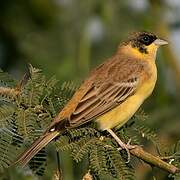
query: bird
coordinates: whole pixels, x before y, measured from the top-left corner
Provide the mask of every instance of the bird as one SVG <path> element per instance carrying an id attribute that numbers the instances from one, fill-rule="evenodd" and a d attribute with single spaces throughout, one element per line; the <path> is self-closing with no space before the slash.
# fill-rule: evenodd
<path id="1" fill-rule="evenodd" d="M 107 131 L 117 142 L 121 148 L 126 150 L 129 156 L 128 150 L 134 146 L 124 142 L 114 133 L 113 128 L 120 128 L 132 117 L 147 97 L 149 97 L 153 91 L 157 80 L 156 56 L 158 48 L 162 45 L 168 44 L 168 42 L 162 39 L 158 38 L 158 36 L 153 33 L 145 31 L 139 31 L 141 32 L 136 32 L 131 35 L 118 46 L 117 50 L 112 57 L 108 59 L 91 71 L 89 75 L 76 91 L 70 100 L 65 106 L 57 115 L 53 120 L 48 127 L 40 137 L 32 143 L 32 145 L 19 156 L 15 162 L 15 164 L 24 167 L 31 159 L 35 155 L 44 147 L 54 139 L 58 137 L 60 138 L 61 133 L 69 129 L 76 128 L 90 121 L 95 121 L 99 130 L 102 131 Z"/>

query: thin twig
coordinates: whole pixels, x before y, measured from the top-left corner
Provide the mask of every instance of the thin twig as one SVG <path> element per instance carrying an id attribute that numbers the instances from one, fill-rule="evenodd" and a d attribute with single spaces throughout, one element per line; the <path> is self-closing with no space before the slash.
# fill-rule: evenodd
<path id="1" fill-rule="evenodd" d="M 164 161 L 160 158 L 149 153 L 143 150 L 143 148 L 139 146 L 134 147 L 136 148 L 130 150 L 130 153 L 135 156 L 149 164 L 153 165 L 162 169 L 163 170 L 164 170 L 172 174 L 179 173 L 180 171 L 180 169 L 175 166 Z"/>
<path id="2" fill-rule="evenodd" d="M 17 96 L 20 92 L 18 89 L 14 88 L 4 87 L 0 87 L 0 93 L 1 95 L 5 95 L 8 94 L 13 96 Z"/>
<path id="3" fill-rule="evenodd" d="M 58 151 L 56 152 L 57 158 L 57 164 L 59 173 L 61 173 L 60 163 L 59 152 Z"/>
<path id="4" fill-rule="evenodd" d="M 174 156 L 172 155 L 171 156 L 167 156 L 161 157 L 162 156 L 158 157 L 162 160 L 169 160 L 174 158 Z"/>

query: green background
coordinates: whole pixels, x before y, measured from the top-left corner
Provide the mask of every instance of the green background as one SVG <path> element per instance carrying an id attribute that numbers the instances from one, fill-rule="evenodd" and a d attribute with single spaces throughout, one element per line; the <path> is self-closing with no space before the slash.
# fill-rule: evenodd
<path id="1" fill-rule="evenodd" d="M 50 0 L 12 0 L 1 1 L 0 10 L 0 65 L 3 70 L 8 72 L 18 79 L 20 79 L 26 70 L 28 62 L 38 68 L 42 69 L 44 73 L 48 77 L 55 75 L 60 82 L 69 81 L 79 82 L 86 77 L 89 71 L 94 67 L 113 55 L 119 43 L 131 32 L 142 30 L 151 31 L 166 39 L 170 42 L 167 47 L 163 47 L 158 52 L 157 62 L 158 68 L 158 81 L 155 90 L 150 98 L 146 102 L 143 107 L 150 117 L 149 124 L 157 133 L 161 142 L 165 147 L 170 146 L 179 140 L 180 136 L 180 63 L 179 55 L 180 43 L 180 1 L 146 0 L 123 0 Z M 152 179 L 154 175 L 159 179 L 167 179 L 166 174 L 161 171 L 155 171 L 151 172 L 150 166 L 141 164 L 136 167 L 136 174 L 138 179 Z M 64 179 L 69 180 L 77 179 L 80 175 L 76 171 L 73 166 L 71 157 L 67 153 L 62 156 Z M 30 175 L 26 175 L 22 172 L 9 172 L 9 179 L 35 179 Z M 51 179 L 48 175 L 42 179 Z M 149 144 L 148 149 L 152 149 Z M 55 167 L 53 163 L 52 169 Z"/>

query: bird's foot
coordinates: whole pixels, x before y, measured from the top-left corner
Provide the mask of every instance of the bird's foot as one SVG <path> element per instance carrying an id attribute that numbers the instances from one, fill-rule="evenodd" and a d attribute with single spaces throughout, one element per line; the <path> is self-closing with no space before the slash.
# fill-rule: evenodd
<path id="1" fill-rule="evenodd" d="M 137 145 L 131 145 L 130 142 L 131 144 L 131 139 L 129 139 L 129 140 L 126 145 L 123 141 L 122 144 L 119 146 L 122 146 L 117 149 L 119 150 L 126 149 L 130 150 L 138 147 Z"/>
<path id="2" fill-rule="evenodd" d="M 118 143 L 121 147 L 118 148 L 118 150 L 123 150 L 124 149 L 127 153 L 127 159 L 126 163 L 129 163 L 130 161 L 130 150 L 135 148 L 138 146 L 136 145 L 132 145 L 130 144 L 131 140 L 130 138 L 126 145 L 125 143 L 124 143 L 120 145 L 119 143 Z"/>
<path id="3" fill-rule="evenodd" d="M 107 130 L 116 141 L 120 146 L 121 147 L 117 149 L 120 150 L 124 149 L 127 153 L 127 162 L 125 163 L 129 163 L 130 161 L 130 151 L 128 151 L 137 147 L 136 145 L 132 145 L 130 144 L 131 140 L 130 138 L 127 144 L 126 144 L 123 142 L 121 140 L 111 129 L 107 129 Z"/>

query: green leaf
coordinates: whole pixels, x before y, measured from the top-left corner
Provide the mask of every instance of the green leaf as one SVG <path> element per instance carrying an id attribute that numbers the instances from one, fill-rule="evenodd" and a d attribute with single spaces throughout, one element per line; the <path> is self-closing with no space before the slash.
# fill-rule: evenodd
<path id="1" fill-rule="evenodd" d="M 10 165 L 17 157 L 17 153 L 19 149 L 20 145 L 21 143 L 22 145 L 22 140 L 20 136 L 16 135 L 15 133 L 11 131 L 6 128 L 1 128 L 0 133 L 0 165 L 0 171 L 2 171 Z"/>
<path id="2" fill-rule="evenodd" d="M 8 126 L 9 123 L 13 123 L 12 122 L 13 117 L 12 117 L 15 111 L 15 107 L 11 105 L 11 107 L 9 104 L 9 106 L 5 104 L 3 105 L 1 105 L 0 108 L 0 128 L 7 126 Z"/>
<path id="3" fill-rule="evenodd" d="M 41 100 L 43 94 L 45 81 L 45 77 L 41 72 L 39 69 L 33 68 L 31 65 L 30 71 L 31 77 L 28 81 L 27 83 L 23 88 L 21 92 L 20 99 L 20 103 L 26 104 L 29 107 L 35 106 L 40 104 L 40 100 Z"/>
<path id="4" fill-rule="evenodd" d="M 47 163 L 47 155 L 44 147 L 43 149 L 36 154 L 31 160 L 29 163 L 30 168 L 33 172 L 39 176 L 43 176 L 44 173 L 46 169 Z"/>
<path id="5" fill-rule="evenodd" d="M 16 118 L 15 116 L 17 127 L 17 132 L 21 135 L 26 139 L 28 140 L 32 140 L 36 138 L 37 136 L 38 128 L 40 131 L 40 127 L 38 125 L 37 121 L 38 117 L 36 113 L 35 114 L 34 109 L 30 108 L 29 108 L 25 110 L 21 108 L 19 109 L 15 112 L 16 114 Z"/>

